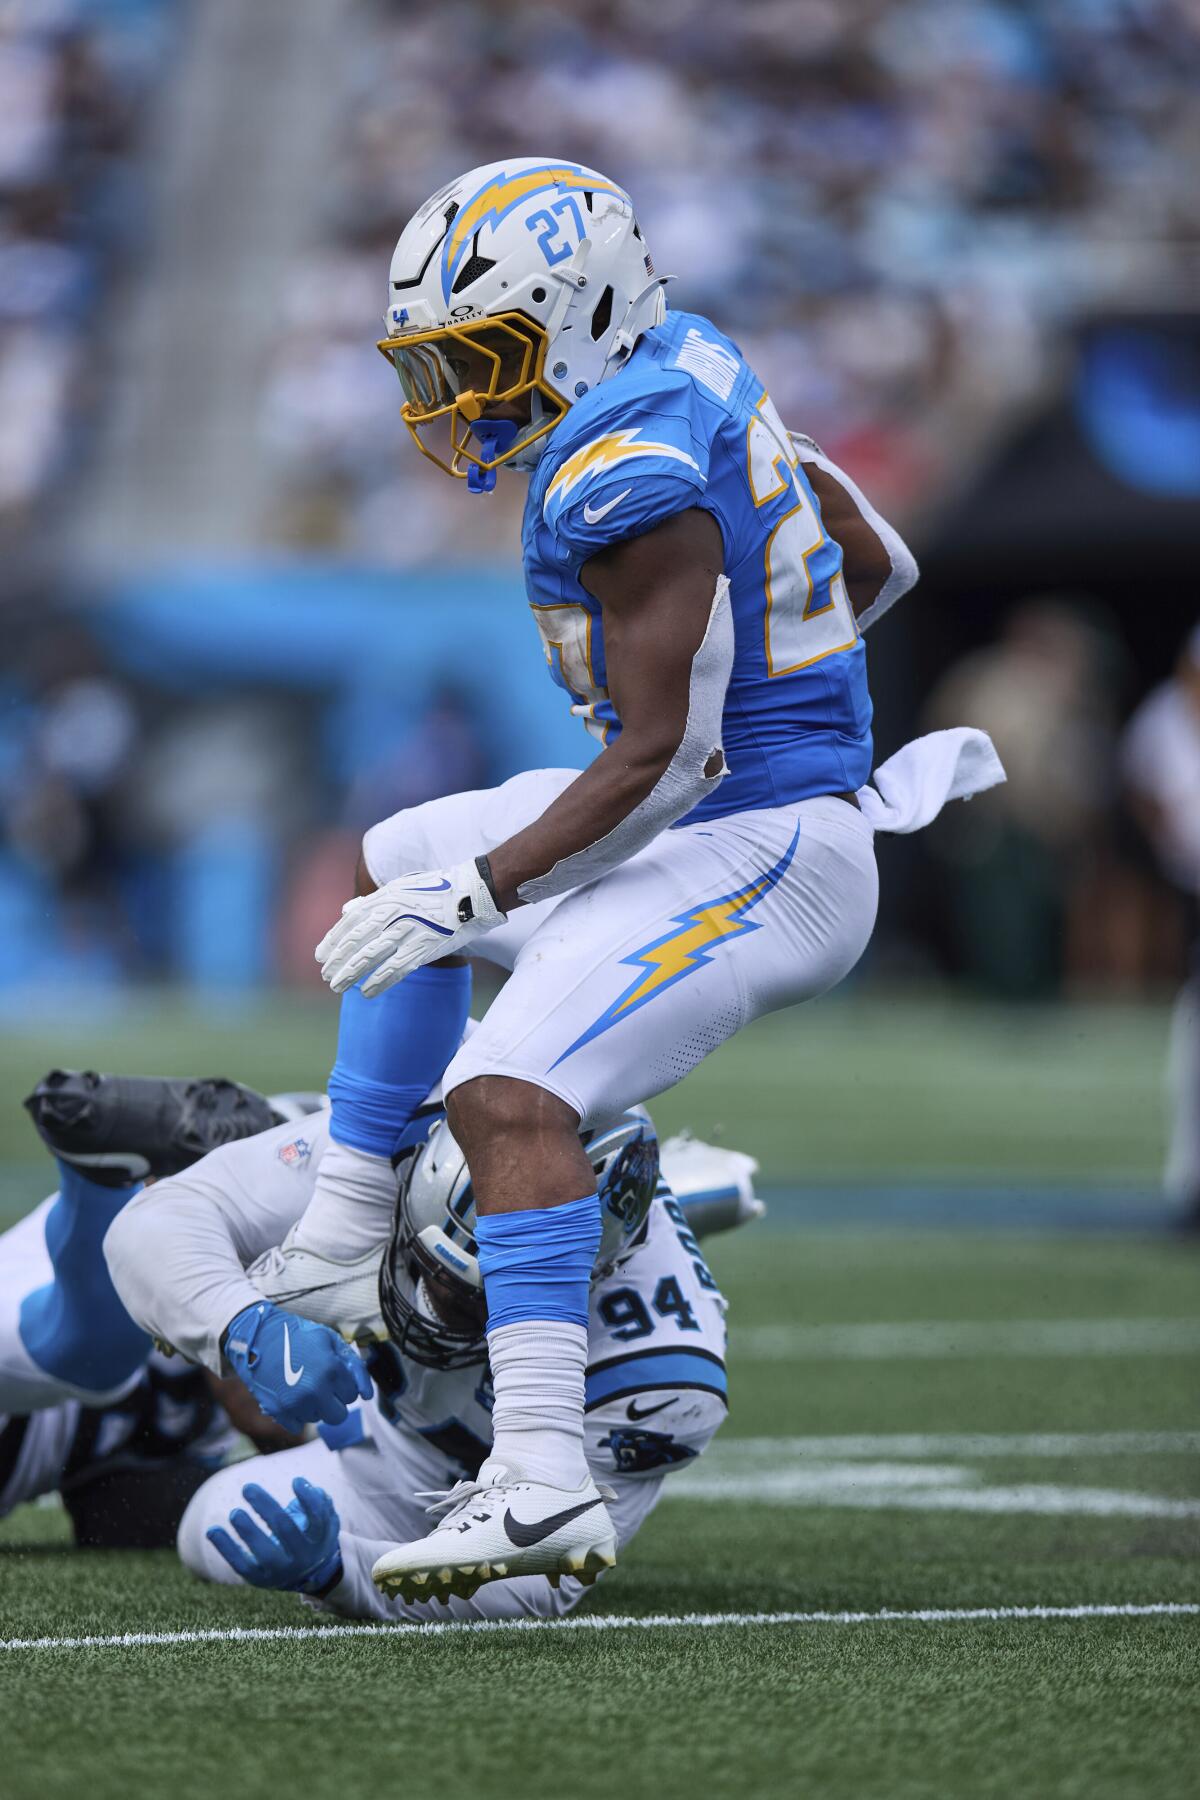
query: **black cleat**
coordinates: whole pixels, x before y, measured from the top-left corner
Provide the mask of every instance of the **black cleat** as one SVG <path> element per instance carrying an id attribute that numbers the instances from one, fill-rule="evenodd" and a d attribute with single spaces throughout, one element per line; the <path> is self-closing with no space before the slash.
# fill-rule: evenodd
<path id="1" fill-rule="evenodd" d="M 39 1134 L 53 1154 L 101 1185 L 114 1187 L 180 1172 L 218 1146 L 256 1134 L 278 1121 L 265 1096 L 225 1078 L 193 1079 L 147 1078 L 51 1070 L 24 1101 Z"/>

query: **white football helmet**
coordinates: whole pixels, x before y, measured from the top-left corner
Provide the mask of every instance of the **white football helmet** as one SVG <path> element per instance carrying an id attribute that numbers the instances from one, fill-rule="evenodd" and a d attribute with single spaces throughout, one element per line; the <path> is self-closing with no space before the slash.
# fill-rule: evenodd
<path id="1" fill-rule="evenodd" d="M 475 168 L 435 194 L 405 227 L 392 258 L 386 329 L 378 348 L 394 363 L 404 390 L 403 418 L 423 454 L 477 491 L 490 491 L 500 464 L 527 470 L 535 466 L 546 437 L 574 402 L 624 365 L 639 337 L 665 316 L 665 296 L 626 193 L 606 177 L 580 165 L 543 158 L 519 158 Z M 446 436 L 440 453 L 428 439 L 438 426 Z"/>
<path id="2" fill-rule="evenodd" d="M 486 1358 L 484 1297 L 475 1236 L 475 1201 L 466 1159 L 445 1119 L 440 1118 L 408 1163 L 400 1167 L 400 1186 L 390 1239 L 380 1268 L 379 1305 L 392 1342 L 415 1361 L 441 1369 L 468 1365 Z M 591 1279 L 599 1279 L 633 1253 L 658 1186 L 660 1167 L 658 1138 L 648 1112 L 638 1105 L 607 1126 L 584 1129 L 580 1138 L 596 1176 L 601 1218 L 601 1240 Z M 420 1284 L 426 1287 L 434 1304 L 421 1305 Z"/>

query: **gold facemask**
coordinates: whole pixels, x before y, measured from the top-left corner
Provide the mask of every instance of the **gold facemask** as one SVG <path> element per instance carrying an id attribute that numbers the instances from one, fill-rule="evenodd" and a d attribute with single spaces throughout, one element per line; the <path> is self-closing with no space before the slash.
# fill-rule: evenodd
<path id="1" fill-rule="evenodd" d="M 545 383 L 543 373 L 547 344 L 545 331 L 523 314 L 512 312 L 384 338 L 377 345 L 397 371 L 406 397 L 401 416 L 421 453 L 454 477 L 465 478 L 474 470 L 493 471 L 554 428 L 568 410 L 567 402 Z M 493 455 L 480 455 L 468 446 L 476 425 L 492 407 L 520 408 L 524 416 L 517 428 L 517 441 Z M 549 415 L 531 431 L 533 394 L 541 396 Z M 444 437 L 442 453 L 421 435 L 439 431 Z"/>

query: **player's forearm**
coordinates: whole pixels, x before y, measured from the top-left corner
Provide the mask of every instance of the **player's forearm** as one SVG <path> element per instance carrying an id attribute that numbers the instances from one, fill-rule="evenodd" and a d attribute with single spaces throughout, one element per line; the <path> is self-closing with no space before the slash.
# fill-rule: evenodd
<path id="1" fill-rule="evenodd" d="M 159 1183 L 125 1207 L 105 1236 L 104 1251 L 115 1288 L 134 1321 L 156 1338 L 170 1344 L 184 1356 L 218 1374 L 222 1372 L 220 1337 L 231 1318 L 261 1297 L 244 1274 L 235 1242 L 219 1210 L 187 1185 L 185 1177 L 175 1177 Z"/>
<path id="2" fill-rule="evenodd" d="M 646 629 L 659 617 L 648 603 L 645 616 L 614 629 L 609 674 L 623 727 L 620 737 L 526 829 L 488 855 L 503 910 L 507 901 L 532 902 L 555 897 L 611 872 L 694 808 L 722 779 L 726 768 L 721 748 L 723 709 L 735 645 L 727 579 L 721 575 L 703 613 L 697 607 L 695 586 L 688 591 L 688 608 L 681 620 L 668 604 L 661 633 Z M 673 644 L 669 655 L 652 656 L 658 640 Z"/>
<path id="3" fill-rule="evenodd" d="M 860 631 L 865 631 L 917 583 L 919 572 L 915 559 L 898 531 L 878 512 L 855 482 L 810 441 L 793 436 L 792 442 L 800 453 L 805 474 L 817 496 L 826 530 L 843 549 L 843 576 Z"/>
<path id="4" fill-rule="evenodd" d="M 506 912 L 525 902 L 519 891 L 527 883 L 546 876 L 559 864 L 599 844 L 619 828 L 650 795 L 668 770 L 679 744 L 636 743 L 623 734 L 553 802 L 542 816 L 491 852 L 488 859 L 499 905 Z"/>

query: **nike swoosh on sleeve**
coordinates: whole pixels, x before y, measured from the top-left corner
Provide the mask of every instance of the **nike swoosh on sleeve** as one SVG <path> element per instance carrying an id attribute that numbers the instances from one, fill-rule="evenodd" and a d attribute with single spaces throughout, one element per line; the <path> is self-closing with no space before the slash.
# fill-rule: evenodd
<path id="1" fill-rule="evenodd" d="M 529 1547 L 541 1541 L 563 1526 L 602 1503 L 601 1498 L 576 1505 L 542 1520 L 526 1524 L 513 1518 L 511 1511 L 506 1510 L 503 1519 L 504 1529 L 511 1542 L 518 1547 Z"/>
<path id="2" fill-rule="evenodd" d="M 584 503 L 583 514 L 585 521 L 589 524 L 594 524 L 600 521 L 631 493 L 633 489 L 629 488 L 610 501 L 599 507 L 594 508 L 588 503 Z"/>

